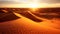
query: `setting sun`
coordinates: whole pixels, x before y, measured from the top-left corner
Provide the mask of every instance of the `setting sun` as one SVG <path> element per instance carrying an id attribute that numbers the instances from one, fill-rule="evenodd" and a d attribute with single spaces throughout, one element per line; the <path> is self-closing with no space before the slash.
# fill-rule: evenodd
<path id="1" fill-rule="evenodd" d="M 38 3 L 31 3 L 30 2 L 29 7 L 33 8 L 37 8 L 38 7 Z"/>
<path id="2" fill-rule="evenodd" d="M 30 10 L 34 12 L 36 11 L 39 6 L 39 4 L 37 3 L 29 3 L 29 5 L 28 5 L 31 9 Z"/>

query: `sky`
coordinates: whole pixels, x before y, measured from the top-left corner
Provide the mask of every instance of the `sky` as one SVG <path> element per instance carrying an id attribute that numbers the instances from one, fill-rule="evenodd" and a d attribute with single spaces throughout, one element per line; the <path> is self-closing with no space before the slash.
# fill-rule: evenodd
<path id="1" fill-rule="evenodd" d="M 23 3 L 34 2 L 45 3 L 60 3 L 60 0 L 0 0 L 0 3 Z"/>
<path id="2" fill-rule="evenodd" d="M 60 6 L 60 0 L 0 0 L 0 7 L 4 7 L 2 6 L 6 5 L 4 6 L 9 5 L 17 5 L 17 4 L 22 6 L 22 4 L 25 5 L 31 3 L 39 3 L 41 6 L 42 2 L 44 5 L 47 4 L 45 5 L 49 4 L 47 5 L 51 4 L 49 5 L 53 4 L 54 6 L 57 5 L 55 6 Z"/>

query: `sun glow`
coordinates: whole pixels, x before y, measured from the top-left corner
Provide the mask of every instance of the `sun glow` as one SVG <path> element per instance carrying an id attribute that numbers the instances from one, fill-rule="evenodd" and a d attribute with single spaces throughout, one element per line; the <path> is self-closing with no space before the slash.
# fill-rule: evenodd
<path id="1" fill-rule="evenodd" d="M 36 11 L 39 6 L 39 4 L 37 3 L 29 3 L 29 5 L 28 5 L 31 11 L 34 12 Z"/>
<path id="2" fill-rule="evenodd" d="M 33 13 L 39 9 L 37 8 L 30 8 L 30 12 L 34 12 Z"/>
<path id="3" fill-rule="evenodd" d="M 29 7 L 32 8 L 37 8 L 38 7 L 38 3 L 29 3 Z"/>

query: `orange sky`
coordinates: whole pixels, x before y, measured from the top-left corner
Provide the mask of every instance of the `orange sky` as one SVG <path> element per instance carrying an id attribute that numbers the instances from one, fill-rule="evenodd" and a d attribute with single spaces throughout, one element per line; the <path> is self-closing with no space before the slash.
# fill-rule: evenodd
<path id="1" fill-rule="evenodd" d="M 49 7 L 60 7 L 60 2 L 59 4 L 55 3 L 57 4 L 52 4 L 42 3 L 36 4 L 38 3 L 34 4 L 30 3 L 32 4 L 0 4 L 0 8 L 3 7 L 15 8 L 30 8 L 34 7 L 38 8 L 42 8 L 46 7 L 44 8 Z M 36 7 L 36 5 L 37 5 L 37 6 Z"/>
<path id="2" fill-rule="evenodd" d="M 55 0 L 55 2 L 52 0 L 51 1 L 47 0 L 46 1 L 42 0 L 7 0 L 9 1 L 5 0 L 6 1 L 2 0 L 0 2 L 0 7 L 5 7 L 18 8 L 38 8 L 51 7 L 60 7 L 60 3 L 58 3 L 58 0 Z M 47 1 L 48 1 L 48 2 L 47 3 Z"/>

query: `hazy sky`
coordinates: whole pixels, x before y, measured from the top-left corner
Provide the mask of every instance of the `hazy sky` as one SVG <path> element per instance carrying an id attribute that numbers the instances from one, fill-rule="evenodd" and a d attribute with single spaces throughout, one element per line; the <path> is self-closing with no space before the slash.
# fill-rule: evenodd
<path id="1" fill-rule="evenodd" d="M 29 3 L 27 4 L 32 3 L 40 3 L 39 5 L 39 6 L 43 6 L 50 7 L 50 6 L 55 7 L 55 6 L 60 7 L 60 0 L 0 0 L 0 7 L 5 7 L 3 6 L 7 7 L 11 6 L 9 7 L 29 7 L 29 6 L 25 4 Z M 44 5 L 42 4 L 41 3 L 46 3 Z M 49 6 L 49 4 L 50 4 L 50 5 Z"/>
<path id="2" fill-rule="evenodd" d="M 34 2 L 45 3 L 60 3 L 60 0 L 0 0 L 0 3 L 23 3 Z"/>

